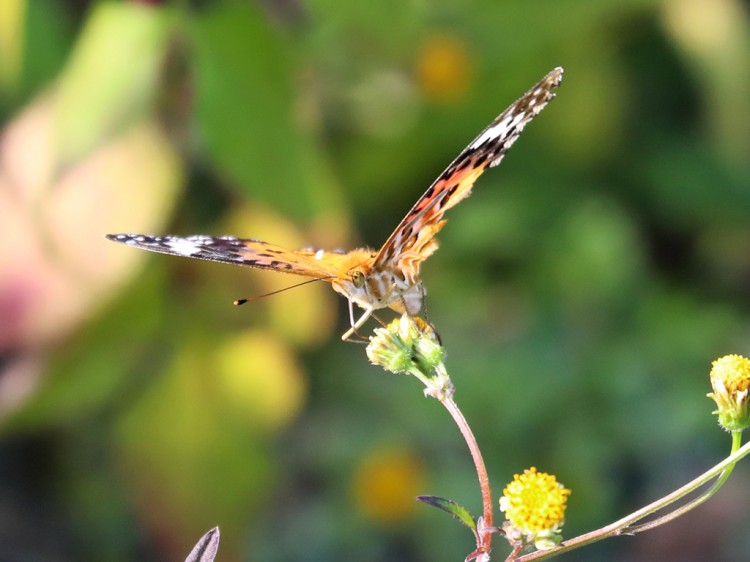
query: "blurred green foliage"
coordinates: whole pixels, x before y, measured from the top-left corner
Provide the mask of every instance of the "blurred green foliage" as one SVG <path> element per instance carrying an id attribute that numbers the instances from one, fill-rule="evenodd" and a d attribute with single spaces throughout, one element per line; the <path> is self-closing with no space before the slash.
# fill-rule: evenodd
<path id="1" fill-rule="evenodd" d="M 217 524 L 223 533 L 218 560 L 457 560 L 473 549 L 470 534 L 442 514 L 401 499 L 426 494 L 449 497 L 479 512 L 480 500 L 468 453 L 449 417 L 411 381 L 368 366 L 363 348 L 338 341 L 348 322 L 344 302 L 318 283 L 235 309 L 231 300 L 284 288 L 295 278 L 161 256 L 148 256 L 104 241 L 105 232 L 234 234 L 297 247 L 377 246 L 447 163 L 499 112 L 556 64 L 566 67 L 558 97 L 526 131 L 501 166 L 480 178 L 473 197 L 450 212 L 439 250 L 423 267 L 429 317 L 444 339 L 456 395 L 483 448 L 496 496 L 515 473 L 531 466 L 553 473 L 571 490 L 565 536 L 586 532 L 662 495 L 719 460 L 730 447 L 711 415 L 707 374 L 712 360 L 726 353 L 748 353 L 750 328 L 750 13 L 740 0 L 381 2 L 75 2 L 71 0 L 7 0 L 0 5 L 0 477 L 0 542 L 3 560 L 182 560 L 203 533 Z M 576 553 L 576 560 L 746 560 L 750 555 L 747 468 L 740 466 L 721 494 L 689 516 L 646 535 L 614 541 Z"/>

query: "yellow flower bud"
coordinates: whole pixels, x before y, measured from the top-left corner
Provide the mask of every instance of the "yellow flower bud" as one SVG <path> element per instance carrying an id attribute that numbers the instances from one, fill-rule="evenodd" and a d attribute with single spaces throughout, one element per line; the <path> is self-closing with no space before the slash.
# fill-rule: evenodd
<path id="1" fill-rule="evenodd" d="M 713 392 L 706 395 L 715 401 L 718 407 L 714 413 L 718 414 L 720 425 L 729 431 L 740 431 L 750 425 L 750 414 L 748 404 L 748 397 L 750 385 L 750 360 L 740 355 L 726 355 L 713 362 L 710 377 Z"/>

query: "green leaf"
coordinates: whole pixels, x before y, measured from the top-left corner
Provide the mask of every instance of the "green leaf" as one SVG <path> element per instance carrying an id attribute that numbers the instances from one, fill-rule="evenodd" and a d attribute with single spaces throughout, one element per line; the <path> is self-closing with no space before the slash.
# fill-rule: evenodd
<path id="1" fill-rule="evenodd" d="M 25 23 L 20 81 L 17 92 L 7 92 L 15 104 L 32 97 L 54 80 L 64 66 L 75 39 L 72 19 L 66 16 L 66 7 L 53 0 L 26 0 L 25 5 Z"/>
<path id="2" fill-rule="evenodd" d="M 418 496 L 417 500 L 429 505 L 433 506 L 452 515 L 456 519 L 473 531 L 476 532 L 476 522 L 468 510 L 464 507 L 451 500 L 435 496 Z"/>
<path id="3" fill-rule="evenodd" d="M 215 165 L 228 177 L 236 188 L 265 200 L 289 213 L 304 216 L 309 214 L 310 202 L 309 159 L 301 129 L 294 121 L 295 96 L 293 79 L 294 67 L 284 40 L 261 13 L 250 4 L 227 4 L 193 15 L 191 39 L 195 54 L 196 116 L 206 148 Z"/>

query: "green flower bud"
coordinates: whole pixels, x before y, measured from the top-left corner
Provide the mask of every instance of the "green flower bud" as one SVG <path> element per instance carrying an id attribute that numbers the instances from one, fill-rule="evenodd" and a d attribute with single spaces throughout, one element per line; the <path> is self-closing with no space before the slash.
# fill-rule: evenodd
<path id="1" fill-rule="evenodd" d="M 414 348 L 415 355 L 414 359 L 422 372 L 430 373 L 436 369 L 442 363 L 444 355 L 444 349 L 436 339 L 426 337 L 422 337 L 416 340 Z"/>
<path id="2" fill-rule="evenodd" d="M 437 335 L 432 327 L 422 319 L 405 314 L 382 328 L 376 329 L 367 348 L 367 356 L 373 364 L 378 365 L 391 372 L 412 374 L 425 384 L 427 394 L 437 397 L 453 392 L 453 387 L 443 364 L 444 352 Z"/>
<path id="3" fill-rule="evenodd" d="M 399 329 L 399 320 L 395 320 L 385 327 L 376 329 L 366 349 L 367 355 L 372 364 L 382 366 L 385 370 L 395 373 L 410 373 L 413 366 L 412 347 L 412 339 L 409 333 L 402 333 Z"/>

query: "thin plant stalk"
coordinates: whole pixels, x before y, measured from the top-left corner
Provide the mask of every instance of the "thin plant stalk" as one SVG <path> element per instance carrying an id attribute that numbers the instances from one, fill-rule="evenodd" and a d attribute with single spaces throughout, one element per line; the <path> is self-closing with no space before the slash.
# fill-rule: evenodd
<path id="1" fill-rule="evenodd" d="M 491 546 L 492 532 L 485 529 L 493 527 L 493 499 L 488 475 L 481 451 L 474 435 L 464 416 L 453 399 L 452 395 L 445 394 L 440 401 L 452 416 L 468 446 L 476 469 L 481 491 L 483 507 L 483 529 L 478 529 L 481 534 L 479 547 L 483 547 L 485 552 L 489 552 Z"/>
<path id="2" fill-rule="evenodd" d="M 739 432 L 733 432 L 733 453 L 721 462 L 706 472 L 670 494 L 611 524 L 602 528 L 569 540 L 562 543 L 559 547 L 545 551 L 537 551 L 518 558 L 516 562 L 528 562 L 534 560 L 543 560 L 562 553 L 579 548 L 605 538 L 627 534 L 633 534 L 651 528 L 655 525 L 647 524 L 635 527 L 633 525 L 644 518 L 666 507 L 684 497 L 719 476 L 715 485 L 703 495 L 692 502 L 678 509 L 679 515 L 683 514 L 688 506 L 695 507 L 713 495 L 726 480 L 735 464 L 750 453 L 750 442 L 737 449 L 740 441 Z M 660 518 L 662 524 L 672 519 L 672 513 Z"/>

